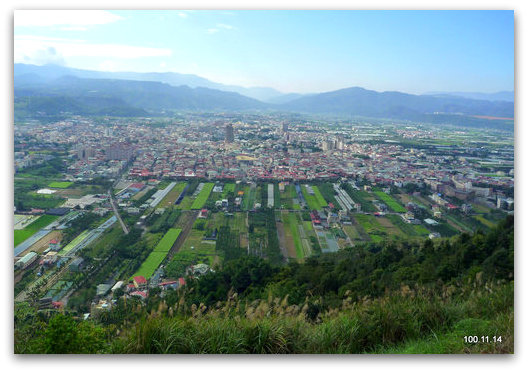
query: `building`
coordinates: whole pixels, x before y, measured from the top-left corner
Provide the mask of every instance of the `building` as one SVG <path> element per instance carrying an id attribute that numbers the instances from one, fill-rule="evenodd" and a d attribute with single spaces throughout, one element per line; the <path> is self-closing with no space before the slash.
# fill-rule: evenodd
<path id="1" fill-rule="evenodd" d="M 18 269 L 24 269 L 26 268 L 34 262 L 38 258 L 38 254 L 34 252 L 30 252 L 25 255 L 19 260 L 15 263 L 15 268 Z"/>
<path id="2" fill-rule="evenodd" d="M 234 141 L 234 130 L 232 124 L 228 124 L 225 128 L 225 142 L 228 143 L 233 143 Z"/>
<path id="3" fill-rule="evenodd" d="M 61 248 L 60 242 L 58 240 L 54 239 L 52 239 L 49 243 L 49 249 L 56 252 L 60 250 Z"/>
<path id="4" fill-rule="evenodd" d="M 92 148 L 83 147 L 78 150 L 77 155 L 80 161 L 81 160 L 89 160 L 87 159 L 95 156 L 95 150 Z"/>
<path id="5" fill-rule="evenodd" d="M 142 276 L 135 276 L 133 279 L 133 281 L 135 288 L 141 289 L 145 289 L 147 286 L 147 280 Z"/>
<path id="6" fill-rule="evenodd" d="M 99 296 L 103 296 L 107 294 L 110 290 L 112 287 L 112 285 L 108 284 L 99 284 L 98 286 L 97 284 L 96 295 Z"/>
<path id="7" fill-rule="evenodd" d="M 75 259 L 69 264 L 69 270 L 75 272 L 79 272 L 83 270 L 85 266 L 84 259 L 80 257 L 79 257 Z"/>
<path id="8" fill-rule="evenodd" d="M 282 131 L 283 133 L 287 133 L 288 131 L 288 124 L 287 122 L 283 122 L 282 125 Z"/>
<path id="9" fill-rule="evenodd" d="M 133 147 L 128 145 L 120 144 L 115 144 L 106 148 L 105 152 L 106 156 L 106 160 L 129 160 L 133 156 L 135 151 Z"/>
<path id="10" fill-rule="evenodd" d="M 50 265 L 54 264 L 57 260 L 58 259 L 57 252 L 53 251 L 50 251 L 46 253 L 46 254 L 41 260 L 39 264 L 42 265 Z"/>

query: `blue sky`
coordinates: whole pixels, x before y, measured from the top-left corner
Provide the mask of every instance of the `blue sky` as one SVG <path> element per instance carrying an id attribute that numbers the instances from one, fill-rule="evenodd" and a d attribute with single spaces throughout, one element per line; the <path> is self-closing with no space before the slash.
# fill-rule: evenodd
<path id="1" fill-rule="evenodd" d="M 320 92 L 355 86 L 381 91 L 392 90 L 414 93 L 437 91 L 468 91 L 493 92 L 514 89 L 514 24 L 512 11 L 262 11 L 255 10 L 243 11 L 224 10 L 210 11 L 57 11 L 15 11 L 14 48 L 14 62 L 41 64 L 56 63 L 77 68 L 114 71 L 169 71 L 195 74 L 220 83 L 247 86 L 268 86 L 284 92 Z"/>

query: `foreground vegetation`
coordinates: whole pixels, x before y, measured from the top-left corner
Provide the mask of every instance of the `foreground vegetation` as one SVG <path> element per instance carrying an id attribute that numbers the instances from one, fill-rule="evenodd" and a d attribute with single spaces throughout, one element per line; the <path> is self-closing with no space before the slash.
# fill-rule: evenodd
<path id="1" fill-rule="evenodd" d="M 277 267 L 260 258 L 244 256 L 228 260 L 224 266 L 197 279 L 188 278 L 188 285 L 179 291 L 167 291 L 161 296 L 158 290 L 151 290 L 145 303 L 130 299 L 119 299 L 111 311 L 99 313 L 92 321 L 79 321 L 70 315 L 37 311 L 29 304 L 18 305 L 15 310 L 15 352 L 20 353 L 513 353 L 513 300 L 514 296 L 513 267 L 513 217 L 509 217 L 488 233 L 462 234 L 450 240 L 373 243 L 307 259 L 304 264 L 292 263 Z M 500 338 L 501 342 L 467 343 L 463 338 L 470 335 Z"/>

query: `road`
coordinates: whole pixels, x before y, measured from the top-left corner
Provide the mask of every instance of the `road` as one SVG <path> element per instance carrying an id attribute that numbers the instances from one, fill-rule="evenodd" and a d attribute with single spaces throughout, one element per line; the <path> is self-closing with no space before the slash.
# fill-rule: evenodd
<path id="1" fill-rule="evenodd" d="M 124 223 L 119 214 L 119 212 L 111 191 L 110 189 L 108 192 L 108 194 L 110 199 L 110 203 L 114 212 L 114 213 L 118 220 L 125 234 L 128 234 L 129 232 L 128 228 L 127 227 Z"/>

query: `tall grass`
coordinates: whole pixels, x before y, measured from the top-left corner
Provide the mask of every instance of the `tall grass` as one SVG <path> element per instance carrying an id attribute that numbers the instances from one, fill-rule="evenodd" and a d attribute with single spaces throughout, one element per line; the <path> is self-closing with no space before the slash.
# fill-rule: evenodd
<path id="1" fill-rule="evenodd" d="M 364 298 L 357 303 L 346 297 L 341 306 L 321 312 L 315 316 L 308 316 L 311 303 L 307 302 L 302 306 L 289 305 L 287 299 L 271 298 L 247 303 L 233 296 L 227 301 L 209 309 L 203 305 L 186 308 L 183 301 L 168 309 L 163 307 L 136 323 L 134 327 L 126 327 L 120 337 L 113 342 L 111 352 L 118 353 L 228 353 L 233 354 L 260 353 L 470 353 L 474 352 L 513 353 L 513 283 L 501 284 L 482 284 L 475 287 L 445 288 L 441 291 L 434 291 L 425 287 L 409 288 L 375 299 Z M 493 336 L 502 334 L 503 342 L 495 345 L 469 345 L 463 343 L 463 336 L 473 334 Z"/>

